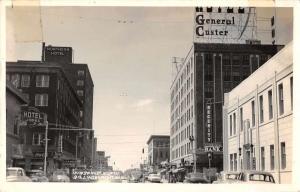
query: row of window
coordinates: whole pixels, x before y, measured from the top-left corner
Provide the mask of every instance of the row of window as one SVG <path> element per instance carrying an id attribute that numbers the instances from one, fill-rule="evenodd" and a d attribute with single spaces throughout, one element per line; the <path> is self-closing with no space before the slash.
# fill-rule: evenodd
<path id="1" fill-rule="evenodd" d="M 194 93 L 192 88 L 189 93 L 186 96 L 181 102 L 179 106 L 177 107 L 175 111 L 171 110 L 171 125 L 175 120 L 176 119 L 180 116 L 180 114 L 185 110 L 192 104 L 194 97 Z M 174 104 L 175 103 L 171 104 L 174 105 Z"/>
<path id="2" fill-rule="evenodd" d="M 284 90 L 283 83 L 279 83 L 277 91 L 278 91 L 278 105 L 279 115 L 283 115 L 285 111 L 284 100 L 285 100 L 284 95 Z M 274 104 L 273 97 L 273 91 L 271 88 L 268 92 L 267 96 L 268 102 L 267 101 L 268 107 L 267 105 L 268 113 L 268 120 L 272 120 L 274 115 L 273 102 Z M 232 113 L 234 114 L 229 115 L 229 136 L 231 136 L 236 135 L 237 131 L 237 123 L 236 125 L 237 117 L 236 112 Z M 265 115 L 264 108 L 265 110 L 264 101 L 264 95 L 260 95 L 258 100 L 259 104 L 259 123 L 264 123 L 265 119 Z M 251 101 L 251 126 L 254 127 L 256 123 L 256 117 L 255 104 L 255 100 Z M 239 116 L 240 122 L 239 120 L 240 131 L 243 131 L 244 127 L 247 126 L 248 122 L 244 122 L 243 113 L 243 109 L 242 106 L 239 110 L 239 112 L 240 118 Z M 291 109 L 293 109 L 293 77 L 290 77 L 290 95 Z M 251 128 L 249 124 L 247 128 Z"/>
<path id="3" fill-rule="evenodd" d="M 30 80 L 31 76 L 27 74 L 21 74 L 23 75 L 17 74 L 13 74 L 11 75 L 7 74 L 6 76 L 7 80 L 12 82 L 12 83 L 16 88 L 23 87 L 30 87 Z M 49 75 L 36 75 L 36 79 L 35 84 L 36 87 L 49 87 L 49 83 L 50 79 Z"/>
<path id="4" fill-rule="evenodd" d="M 190 59 L 185 67 L 182 72 L 181 75 L 178 79 L 175 86 L 174 87 L 171 93 L 171 101 L 173 101 L 174 97 L 177 93 L 180 88 L 185 80 L 193 70 L 193 57 L 190 58 L 192 59 Z M 191 75 L 191 79 L 190 77 L 189 81 L 193 81 L 193 75 Z"/>
<path id="5" fill-rule="evenodd" d="M 177 145 L 182 142 L 187 140 L 191 136 L 193 136 L 193 123 L 192 123 L 185 128 L 185 129 L 178 133 L 175 137 L 171 138 L 171 148 L 172 148 L 176 145 Z"/>
<path id="6" fill-rule="evenodd" d="M 285 169 L 286 167 L 286 146 L 285 142 L 281 142 L 280 145 L 280 169 Z M 274 146 L 273 144 L 269 146 L 269 170 L 274 170 L 275 168 L 275 153 Z M 237 164 L 238 160 L 237 157 L 237 153 L 231 153 L 233 154 L 229 154 L 229 163 L 230 163 L 229 167 L 230 171 L 237 171 Z M 265 148 L 264 146 L 260 148 L 260 156 L 261 170 L 264 171 L 266 170 L 266 155 Z M 248 159 L 245 159 L 246 167 L 244 168 L 248 169 L 252 169 L 250 167 L 250 155 L 249 156 L 248 154 Z M 255 150 L 252 158 L 254 162 L 256 161 L 255 152 Z M 243 162 L 241 158 L 240 164 L 241 170 L 243 167 Z M 255 171 L 256 168 L 256 163 L 254 163 L 253 162 L 252 166 Z M 249 154 L 251 153 L 249 152 L 251 151 L 247 151 Z"/>
<path id="7" fill-rule="evenodd" d="M 172 125 L 171 130 L 171 136 L 181 128 L 185 126 L 185 125 L 190 122 L 189 121 L 193 119 L 194 115 L 193 108 L 193 104 L 181 117 L 176 119 L 175 125 L 174 122 L 171 122 Z"/>
<path id="8" fill-rule="evenodd" d="M 174 150 L 172 150 L 171 155 L 171 159 L 179 158 L 186 155 L 191 153 L 192 145 L 192 143 L 190 142 L 187 143 L 179 147 Z"/>
<path id="9" fill-rule="evenodd" d="M 184 84 L 181 88 L 177 95 L 172 99 L 171 100 L 171 112 L 173 112 L 180 101 L 182 101 L 184 96 L 185 96 L 186 93 L 190 93 L 190 90 L 193 86 L 192 87 L 193 83 L 193 73 L 191 73 L 191 74 L 188 78 Z"/>

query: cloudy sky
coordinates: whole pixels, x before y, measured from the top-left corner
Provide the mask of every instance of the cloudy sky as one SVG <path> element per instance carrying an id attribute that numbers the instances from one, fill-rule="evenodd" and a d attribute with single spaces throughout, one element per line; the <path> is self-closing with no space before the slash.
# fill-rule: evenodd
<path id="1" fill-rule="evenodd" d="M 74 50 L 74 63 L 87 63 L 89 67 L 94 83 L 94 116 L 93 123 L 98 142 L 98 150 L 105 150 L 107 154 L 111 156 L 111 165 L 114 161 L 117 168 L 124 170 L 132 166 L 136 167 L 141 162 L 142 154 L 142 148 L 146 148 L 146 142 L 151 134 L 169 134 L 169 126 L 170 112 L 169 99 L 172 74 L 171 57 L 185 57 L 192 45 L 193 37 L 193 8 L 165 7 L 142 7 L 44 7 L 40 9 L 35 8 L 30 11 L 21 11 L 17 16 L 12 14 L 11 9 L 7 9 L 7 61 L 26 60 L 41 60 L 41 42 L 43 41 L 54 46 L 71 46 Z M 284 44 L 292 39 L 292 10 L 281 9 L 277 11 L 278 43 Z M 274 13 L 274 9 L 266 9 L 260 8 L 257 15 L 261 18 L 269 18 Z M 267 21 L 264 25 L 270 25 Z"/>

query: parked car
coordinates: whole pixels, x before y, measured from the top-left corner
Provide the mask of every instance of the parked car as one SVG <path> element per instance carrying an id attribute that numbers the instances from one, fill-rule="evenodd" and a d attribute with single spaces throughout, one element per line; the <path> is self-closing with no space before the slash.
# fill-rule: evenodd
<path id="1" fill-rule="evenodd" d="M 239 182 L 238 179 L 238 177 L 240 173 L 238 172 L 223 172 L 222 170 L 222 172 L 218 174 L 218 177 L 216 181 L 213 181 L 213 184 L 230 184 L 234 183 Z"/>
<path id="2" fill-rule="evenodd" d="M 26 176 L 24 169 L 19 167 L 10 167 L 6 169 L 6 181 L 11 182 L 31 182 L 31 179 L 30 178 Z"/>
<path id="3" fill-rule="evenodd" d="M 237 179 L 238 181 L 238 183 L 261 184 L 274 184 L 276 183 L 274 178 L 272 174 L 268 172 L 260 171 L 244 171 L 239 174 Z"/>
<path id="4" fill-rule="evenodd" d="M 70 179 L 67 174 L 64 170 L 59 170 L 61 169 L 54 171 L 51 177 L 50 176 L 50 181 L 53 182 L 70 182 Z"/>
<path id="5" fill-rule="evenodd" d="M 27 176 L 29 176 L 33 182 L 47 182 L 49 181 L 48 178 L 47 178 L 42 170 L 38 170 L 36 169 L 34 170 L 26 171 Z"/>
<path id="6" fill-rule="evenodd" d="M 161 179 L 160 174 L 149 174 L 148 179 L 148 181 L 158 183 L 162 182 L 161 181 Z"/>
<path id="7" fill-rule="evenodd" d="M 187 173 L 184 180 L 184 183 L 210 183 L 210 182 L 206 175 L 202 173 L 197 172 L 195 173 Z"/>

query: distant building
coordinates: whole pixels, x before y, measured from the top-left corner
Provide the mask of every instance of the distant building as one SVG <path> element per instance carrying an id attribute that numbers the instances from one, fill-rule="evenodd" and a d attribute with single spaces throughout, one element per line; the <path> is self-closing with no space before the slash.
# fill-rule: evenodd
<path id="1" fill-rule="evenodd" d="M 223 169 L 223 163 L 222 144 L 223 140 L 222 129 L 222 118 L 223 94 L 230 91 L 255 71 L 280 50 L 282 46 L 270 45 L 240 44 L 215 44 L 195 43 L 192 47 L 181 65 L 177 66 L 178 71 L 176 76 L 172 83 L 170 91 L 171 118 L 170 127 L 170 147 L 171 163 L 179 167 L 183 166 L 195 168 L 194 164 L 196 161 L 196 167 L 197 171 L 202 172 L 204 168 L 209 168 L 209 164 L 219 171 Z M 210 164 L 209 162 L 208 151 L 213 152 Z"/>
<path id="2" fill-rule="evenodd" d="M 22 136 L 26 130 L 21 129 L 19 124 L 20 120 L 21 106 L 23 105 L 27 105 L 28 101 L 20 91 L 16 88 L 8 81 L 6 84 L 6 163 L 7 167 L 20 167 L 25 168 L 29 166 L 28 160 L 25 159 L 31 158 L 32 154 L 30 150 L 23 145 Z M 28 153 L 25 152 L 28 151 Z"/>
<path id="3" fill-rule="evenodd" d="M 102 172 L 108 171 L 109 167 L 108 169 L 108 162 L 109 156 L 105 156 L 105 151 L 96 151 L 95 164 L 96 164 L 95 168 L 101 171 L 104 171 Z"/>
<path id="4" fill-rule="evenodd" d="M 169 151 L 170 143 L 170 136 L 164 135 L 151 135 L 147 142 L 148 148 L 148 165 L 154 169 L 155 170 L 156 170 L 160 167 L 162 162 L 166 161 L 169 162 L 170 156 L 170 149 Z"/>
<path id="5" fill-rule="evenodd" d="M 292 183 L 293 153 L 293 57 L 293 44 L 290 43 L 261 67 L 231 91 L 225 95 L 225 99 L 223 111 L 224 157 L 224 171 L 255 170 L 266 171 L 272 173 L 275 177 L 276 182 L 283 183 Z"/>
<path id="6" fill-rule="evenodd" d="M 76 157 L 76 151 L 78 151 L 78 158 L 80 155 L 82 144 L 80 140 L 76 141 L 79 135 L 79 131 L 62 130 L 65 128 L 76 128 L 80 127 L 80 112 L 83 106 L 82 102 L 73 88 L 64 70 L 61 66 L 54 63 L 41 62 L 37 61 L 19 61 L 17 62 L 7 62 L 6 69 L 6 77 L 16 88 L 20 90 L 29 101 L 28 105 L 36 108 L 40 111 L 47 114 L 49 125 L 48 138 L 50 139 L 48 143 L 48 171 L 50 172 L 57 168 L 62 168 L 68 166 L 70 161 L 75 161 Z M 45 129 L 38 127 L 23 127 L 24 130 L 28 130 L 24 136 L 23 144 L 30 146 L 33 153 L 33 156 L 31 160 L 31 169 L 35 169 L 43 167 Z M 51 128 L 55 128 L 55 130 L 51 130 Z"/>

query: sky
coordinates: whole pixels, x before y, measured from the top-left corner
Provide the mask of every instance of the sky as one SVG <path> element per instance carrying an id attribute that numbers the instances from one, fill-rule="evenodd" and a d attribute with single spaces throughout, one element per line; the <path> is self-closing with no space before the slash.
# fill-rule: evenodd
<path id="1" fill-rule="evenodd" d="M 97 149 L 104 150 L 110 157 L 110 164 L 115 163 L 115 168 L 123 170 L 133 167 L 137 167 L 147 156 L 142 154 L 142 148 L 147 153 L 146 143 L 150 135 L 157 134 L 169 135 L 170 129 L 170 88 L 172 80 L 172 70 L 171 57 L 185 57 L 192 45 L 193 39 L 193 25 L 194 9 L 190 7 L 51 7 L 43 7 L 24 12 L 19 15 L 12 15 L 11 9 L 7 9 L 7 43 L 6 47 L 7 61 L 26 60 L 40 60 L 41 54 L 42 41 L 46 42 L 46 45 L 59 46 L 71 46 L 74 50 L 74 63 L 87 63 L 94 82 L 94 98 L 93 127 L 98 140 Z M 281 9 L 276 11 L 277 17 L 278 44 L 285 44 L 292 39 L 292 10 Z M 258 8 L 258 14 L 259 18 L 268 18 L 274 13 L 273 9 Z M 269 22 L 263 21 L 259 24 L 269 26 Z M 264 34 L 264 39 L 268 39 L 270 34 Z"/>

